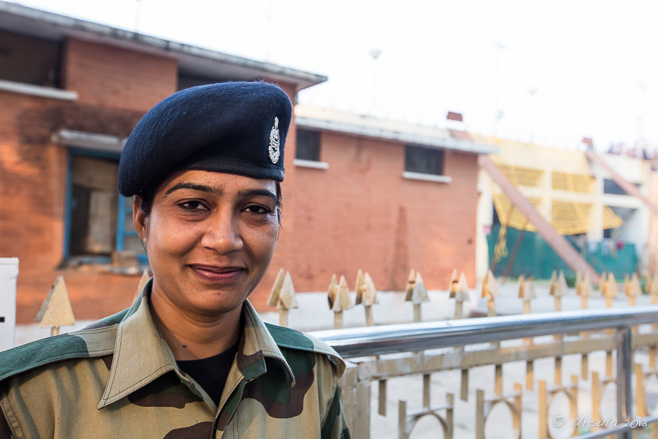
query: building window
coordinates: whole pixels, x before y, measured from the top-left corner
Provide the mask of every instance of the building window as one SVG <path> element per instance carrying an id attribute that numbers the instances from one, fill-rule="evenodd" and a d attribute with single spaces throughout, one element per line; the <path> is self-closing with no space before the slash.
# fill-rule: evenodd
<path id="1" fill-rule="evenodd" d="M 203 76 L 199 76 L 194 74 L 183 72 L 179 70 L 178 77 L 177 90 L 181 90 L 186 89 L 191 87 L 218 83 L 227 81 L 231 78 L 207 77 Z"/>
<path id="2" fill-rule="evenodd" d="M 606 194 L 623 195 L 628 195 L 625 190 L 618 185 L 614 180 L 608 179 L 604 179 L 604 193 Z M 639 187 L 639 185 L 637 184 L 633 184 L 637 187 Z"/>
<path id="3" fill-rule="evenodd" d="M 24 83 L 40 86 L 60 88 L 60 75 L 61 45 L 57 42 L 0 31 L 0 80 Z"/>
<path id="4" fill-rule="evenodd" d="M 146 262 L 145 254 L 132 222 L 132 199 L 120 196 L 117 189 L 118 167 L 118 155 L 97 153 L 92 155 L 72 151 L 70 165 L 70 179 L 67 218 L 68 227 L 65 253 L 67 258 L 80 259 L 90 259 L 105 263 L 117 251 L 132 251 L 140 262 Z"/>
<path id="5" fill-rule="evenodd" d="M 296 159 L 311 161 L 320 161 L 320 137 L 319 132 L 299 129 L 297 131 Z"/>
<path id="6" fill-rule="evenodd" d="M 444 175 L 443 163 L 444 161 L 444 151 L 440 149 L 422 147 L 410 145 L 405 145 L 405 171 L 413 173 L 436 175 Z"/>

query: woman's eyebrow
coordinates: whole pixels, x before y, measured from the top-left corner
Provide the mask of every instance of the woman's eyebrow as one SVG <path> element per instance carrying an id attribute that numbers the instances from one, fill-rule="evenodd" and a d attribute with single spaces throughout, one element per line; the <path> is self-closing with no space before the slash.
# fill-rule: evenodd
<path id="1" fill-rule="evenodd" d="M 187 189 L 210 193 L 219 196 L 223 194 L 223 190 L 209 186 L 187 182 L 179 182 L 172 187 L 164 194 L 163 198 L 166 198 L 170 194 L 176 191 L 176 190 Z M 279 207 L 280 202 L 274 193 L 265 189 L 247 189 L 238 192 L 238 197 L 245 198 L 252 196 L 265 196 L 270 197 Z"/>
<path id="2" fill-rule="evenodd" d="M 203 185 L 195 183 L 183 182 L 179 182 L 172 187 L 164 194 L 163 198 L 165 198 L 170 194 L 178 190 L 183 189 L 187 189 L 210 193 L 218 195 L 222 195 L 222 191 L 216 188 L 210 187 L 212 186 Z"/>
<path id="3" fill-rule="evenodd" d="M 237 192 L 239 197 L 246 198 L 252 196 L 266 196 L 271 198 L 275 202 L 277 206 L 280 206 L 280 202 L 276 195 L 270 191 L 265 189 L 248 189 Z"/>

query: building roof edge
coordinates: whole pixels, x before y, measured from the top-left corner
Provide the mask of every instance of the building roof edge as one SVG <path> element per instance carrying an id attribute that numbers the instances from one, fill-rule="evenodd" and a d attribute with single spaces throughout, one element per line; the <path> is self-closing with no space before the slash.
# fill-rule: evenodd
<path id="1" fill-rule="evenodd" d="M 75 36 L 101 40 L 137 50 L 157 53 L 178 59 L 182 66 L 200 61 L 211 62 L 230 65 L 244 72 L 259 73 L 263 76 L 284 82 L 294 82 L 299 90 L 327 81 L 326 76 L 299 70 L 267 62 L 259 61 L 239 56 L 187 44 L 171 41 L 156 37 L 54 13 L 17 4 L 0 1 L 0 15 L 12 15 L 15 19 L 32 22 L 32 29 L 41 25 L 43 34 L 54 36 Z M 19 30 L 23 33 L 39 33 L 22 26 Z M 0 29 L 14 30 L 7 24 L 2 24 Z"/>

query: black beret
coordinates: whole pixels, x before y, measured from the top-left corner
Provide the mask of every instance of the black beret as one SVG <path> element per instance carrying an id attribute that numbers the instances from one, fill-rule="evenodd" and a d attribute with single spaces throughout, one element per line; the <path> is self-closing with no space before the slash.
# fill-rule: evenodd
<path id="1" fill-rule="evenodd" d="M 284 145 L 292 114 L 292 105 L 286 93 L 276 86 L 262 82 L 228 82 L 188 88 L 173 94 L 154 106 L 138 123 L 129 137 L 120 158 L 118 182 L 119 192 L 125 197 L 152 192 L 173 172 L 180 170 L 199 170 L 237 174 L 255 178 L 262 178 L 283 181 Z"/>

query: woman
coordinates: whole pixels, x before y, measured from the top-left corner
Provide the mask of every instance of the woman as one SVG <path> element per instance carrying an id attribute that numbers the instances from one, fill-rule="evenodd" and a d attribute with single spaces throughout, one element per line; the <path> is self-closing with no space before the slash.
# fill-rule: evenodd
<path id="1" fill-rule="evenodd" d="M 133 222 L 146 250 L 154 277 L 131 308 L 76 333 L 51 338 L 16 348 L 0 355 L 0 438 L 6 437 L 237 438 L 348 438 L 349 433 L 343 419 L 337 382 L 345 366 L 333 349 L 296 331 L 264 324 L 246 299 L 260 281 L 272 258 L 280 227 L 280 183 L 283 179 L 283 149 L 291 115 L 291 103 L 280 88 L 264 83 L 224 83 L 186 89 L 167 98 L 149 111 L 134 129 L 122 153 L 119 172 L 119 189 L 123 196 L 134 196 Z"/>

